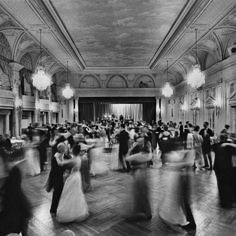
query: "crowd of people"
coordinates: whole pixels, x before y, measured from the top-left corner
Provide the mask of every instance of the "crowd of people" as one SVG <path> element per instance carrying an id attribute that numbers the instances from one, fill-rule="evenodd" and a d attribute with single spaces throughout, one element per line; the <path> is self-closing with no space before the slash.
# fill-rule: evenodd
<path id="1" fill-rule="evenodd" d="M 220 206 L 226 208 L 231 208 L 235 206 L 236 200 L 236 169 L 233 162 L 233 157 L 236 153 L 236 144 L 234 144 L 229 131 L 230 127 L 227 124 L 217 137 L 209 127 L 208 122 L 204 122 L 202 130 L 198 125 L 193 125 L 189 122 L 179 124 L 172 122 L 164 123 L 160 121 L 149 124 L 143 121 L 137 122 L 120 117 L 119 121 L 112 118 L 100 120 L 96 122 L 84 122 L 80 124 L 66 122 L 60 125 L 49 125 L 42 127 L 30 125 L 21 137 L 22 143 L 21 153 L 23 157 L 20 163 L 24 163 L 24 169 L 13 163 L 10 157 L 20 150 L 13 148 L 9 136 L 0 136 L 0 236 L 12 233 L 20 233 L 27 236 L 27 225 L 32 214 L 30 204 L 21 187 L 22 175 L 22 170 L 25 175 L 35 176 L 46 170 L 47 165 L 51 167 L 49 173 L 45 190 L 52 193 L 52 200 L 50 210 L 51 215 L 60 223 L 79 222 L 86 220 L 89 216 L 89 207 L 86 201 L 86 191 L 92 191 L 91 177 L 101 174 L 106 174 L 110 171 L 108 165 L 101 158 L 105 148 L 118 147 L 117 158 L 116 168 L 123 173 L 129 172 L 133 177 L 133 209 L 127 221 L 148 220 L 152 219 L 152 211 L 149 196 L 150 185 L 148 175 L 149 168 L 155 164 L 155 158 L 159 157 L 162 164 L 163 182 L 166 187 L 163 196 L 163 201 L 159 209 L 160 218 L 167 224 L 186 230 L 196 230 L 196 225 L 190 205 L 191 181 L 191 172 L 196 171 L 200 172 L 215 170 L 219 192 Z M 216 154 L 213 162 L 212 151 Z"/>

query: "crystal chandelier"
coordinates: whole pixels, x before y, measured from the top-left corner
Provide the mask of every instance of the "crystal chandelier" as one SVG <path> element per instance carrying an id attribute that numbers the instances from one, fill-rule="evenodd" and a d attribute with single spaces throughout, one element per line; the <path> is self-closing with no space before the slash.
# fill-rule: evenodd
<path id="1" fill-rule="evenodd" d="M 200 64 L 197 63 L 196 65 L 193 65 L 191 69 L 188 73 L 186 77 L 187 83 L 188 84 L 192 87 L 196 89 L 202 86 L 205 82 L 205 74 L 201 71 Z M 196 43 L 195 41 L 196 47 L 196 60 L 198 60 L 197 45 L 197 29 L 195 29 Z"/>
<path id="2" fill-rule="evenodd" d="M 40 28 L 40 47 L 39 64 L 40 66 L 37 67 L 36 71 L 32 76 L 33 86 L 37 88 L 38 90 L 42 91 L 46 89 L 52 84 L 50 75 L 46 73 L 44 68 L 41 64 L 41 56 L 42 52 L 41 41 L 41 35 L 42 31 Z"/>
<path id="3" fill-rule="evenodd" d="M 62 92 L 62 95 L 67 99 L 69 99 L 73 97 L 74 93 L 73 89 L 71 88 L 69 83 L 68 76 L 68 60 L 67 62 L 67 80 L 68 82 Z"/>
<path id="4" fill-rule="evenodd" d="M 166 97 L 171 97 L 173 94 L 173 89 L 170 85 L 170 83 L 168 83 L 168 59 L 167 62 L 167 82 L 166 83 L 162 89 L 162 95 Z"/>

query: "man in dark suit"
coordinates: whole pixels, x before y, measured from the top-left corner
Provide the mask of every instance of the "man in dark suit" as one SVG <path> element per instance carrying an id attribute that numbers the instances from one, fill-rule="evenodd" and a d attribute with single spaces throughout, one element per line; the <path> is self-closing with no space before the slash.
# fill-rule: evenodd
<path id="1" fill-rule="evenodd" d="M 209 123 L 208 122 L 204 122 L 203 126 L 203 130 L 202 128 L 199 134 L 203 137 L 203 139 L 202 148 L 205 165 L 203 166 L 207 169 L 212 170 L 213 166 L 212 165 L 211 148 L 211 137 L 215 136 L 214 135 L 213 131 L 208 127 L 209 125 Z M 209 164 L 208 162 L 209 160 Z"/>
<path id="2" fill-rule="evenodd" d="M 129 146 L 129 134 L 125 129 L 125 124 L 121 124 L 121 131 L 120 131 L 118 140 L 119 144 L 119 160 L 122 166 L 123 170 L 127 170 L 128 171 L 130 170 L 130 166 L 128 162 L 125 162 L 125 157 L 128 152 Z"/>
<path id="3" fill-rule="evenodd" d="M 52 163 L 51 170 L 49 176 L 48 190 L 49 192 L 52 188 L 53 189 L 53 193 L 51 206 L 50 213 L 53 215 L 55 215 L 57 211 L 57 209 L 61 195 L 63 188 L 64 185 L 63 176 L 65 169 L 61 163 L 63 160 L 68 159 L 69 159 L 69 157 L 65 155 L 66 151 L 66 145 L 62 142 L 57 145 L 57 150 L 56 154 L 52 157 Z"/>

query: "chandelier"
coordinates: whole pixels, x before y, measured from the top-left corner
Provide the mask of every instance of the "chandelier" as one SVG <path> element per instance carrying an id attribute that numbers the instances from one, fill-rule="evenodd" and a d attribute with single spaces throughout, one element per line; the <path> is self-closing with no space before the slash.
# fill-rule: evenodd
<path id="1" fill-rule="evenodd" d="M 40 50 L 39 61 L 39 65 L 36 70 L 36 71 L 32 76 L 33 86 L 37 89 L 41 91 L 45 90 L 52 84 L 50 75 L 46 73 L 44 68 L 41 64 L 41 56 L 42 52 L 41 41 L 41 37 L 42 31 L 40 28 Z"/>
<path id="2" fill-rule="evenodd" d="M 200 64 L 197 63 L 196 65 L 193 65 L 191 69 L 188 73 L 186 77 L 187 83 L 188 84 L 192 87 L 196 89 L 202 86 L 205 82 L 205 74 L 201 71 Z M 198 60 L 197 43 L 197 29 L 195 29 L 195 35 L 196 53 L 196 60 Z"/>
<path id="3" fill-rule="evenodd" d="M 168 81 L 168 59 L 167 61 L 167 81 L 162 89 L 162 95 L 166 97 L 171 97 L 173 94 L 173 89 Z"/>
<path id="4" fill-rule="evenodd" d="M 68 76 L 68 60 L 67 63 L 67 80 L 68 84 L 67 82 L 66 85 L 62 92 L 62 95 L 67 99 L 69 99 L 73 97 L 74 93 L 73 89 L 70 87 Z"/>

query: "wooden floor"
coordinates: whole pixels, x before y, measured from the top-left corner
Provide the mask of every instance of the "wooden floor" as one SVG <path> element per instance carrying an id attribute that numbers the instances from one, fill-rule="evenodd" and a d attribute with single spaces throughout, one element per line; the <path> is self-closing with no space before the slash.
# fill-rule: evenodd
<path id="1" fill-rule="evenodd" d="M 56 222 L 55 218 L 51 217 L 49 211 L 51 200 L 51 193 L 47 193 L 44 188 L 48 173 L 46 170 L 41 176 L 31 177 L 26 177 L 23 184 L 25 190 L 33 205 L 33 216 L 29 226 L 29 236 L 52 236 L 57 235 L 66 229 L 71 229 L 76 235 L 87 236 L 95 235 L 108 236 L 125 236 L 136 235 L 134 236 L 158 235 L 162 236 L 169 235 L 189 235 L 185 232 L 177 232 L 163 224 L 158 215 L 158 207 L 161 203 L 163 189 L 165 188 L 161 182 L 161 178 L 163 173 L 157 160 L 154 167 L 149 169 L 149 173 L 151 189 L 151 199 L 153 219 L 149 221 L 145 221 L 130 223 L 125 220 L 130 207 L 130 192 L 132 184 L 132 175 L 125 173 L 121 173 L 117 171 L 110 171 L 109 175 L 92 178 L 92 191 L 86 194 L 86 198 L 88 203 L 91 215 L 86 222 L 63 225 Z M 196 236 L 231 236 L 236 235 L 236 210 L 223 210 L 218 207 L 218 195 L 215 175 L 214 172 L 206 171 L 207 172 L 194 173 L 193 180 L 192 207 L 197 226 Z M 109 164 L 114 154 L 104 154 L 104 158 Z"/>

